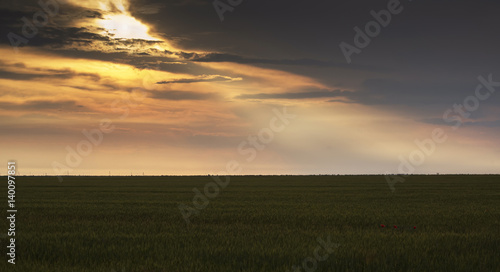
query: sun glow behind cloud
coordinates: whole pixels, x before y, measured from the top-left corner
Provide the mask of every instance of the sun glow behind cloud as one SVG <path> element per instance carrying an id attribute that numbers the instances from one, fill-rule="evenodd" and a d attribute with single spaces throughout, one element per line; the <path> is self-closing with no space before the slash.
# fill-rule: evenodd
<path id="1" fill-rule="evenodd" d="M 129 3 L 125 0 L 110 0 L 84 1 L 68 0 L 71 4 L 101 11 L 103 14 L 103 19 L 99 18 L 95 19 L 95 23 L 105 30 L 100 34 L 109 35 L 113 38 L 124 39 L 160 40 L 163 40 L 150 34 L 150 27 L 147 25 L 141 22 L 132 16 L 129 10 Z"/>
<path id="2" fill-rule="evenodd" d="M 125 14 L 118 14 L 116 15 L 109 15 L 103 20 L 98 20 L 99 25 L 104 28 L 108 33 L 113 35 L 114 38 L 134 39 L 153 40 L 159 40 L 155 38 L 148 34 L 149 30 L 149 27 L 143 24 L 134 18 L 129 15 Z"/>

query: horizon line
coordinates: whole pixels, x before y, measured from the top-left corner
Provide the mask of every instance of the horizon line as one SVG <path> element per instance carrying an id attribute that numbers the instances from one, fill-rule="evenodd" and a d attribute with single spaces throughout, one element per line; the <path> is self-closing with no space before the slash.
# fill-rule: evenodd
<path id="1" fill-rule="evenodd" d="M 500 176 L 500 172 L 499 174 L 483 173 L 484 174 L 471 173 L 452 173 L 442 174 L 438 173 L 428 174 L 397 174 L 392 173 L 388 174 L 262 174 L 226 175 L 215 175 L 209 174 L 203 175 L 199 174 L 189 175 L 181 175 L 177 174 L 173 175 L 164 174 L 160 175 L 150 175 L 142 174 L 133 175 L 135 174 L 127 175 L 95 175 L 91 174 L 87 175 L 86 174 L 72 175 L 41 175 L 33 174 L 27 175 L 23 174 L 19 175 L 14 175 L 14 177 L 80 177 L 144 177 L 208 177 L 213 176 L 228 177 L 226 176 L 235 177 L 241 177 L 264 176 Z M 0 175 L 2 177 L 7 177 L 10 175 Z"/>

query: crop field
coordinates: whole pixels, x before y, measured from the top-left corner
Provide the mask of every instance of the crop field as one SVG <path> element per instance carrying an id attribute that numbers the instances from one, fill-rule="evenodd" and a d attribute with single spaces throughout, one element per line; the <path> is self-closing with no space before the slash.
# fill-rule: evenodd
<path id="1" fill-rule="evenodd" d="M 11 265 L 5 261 L 0 266 L 0 271 L 74 272 L 87 271 L 119 272 L 248 271 L 500 271 L 500 176 L 450 176 L 440 175 L 435 176 L 405 176 L 405 183 L 396 183 L 392 192 L 383 176 L 250 176 L 232 177 L 225 188 L 212 189 L 210 197 L 204 198 L 195 193 L 196 189 L 203 194 L 205 186 L 214 180 L 208 176 L 184 177 L 65 177 L 62 183 L 53 177 L 16 177 L 16 265 Z M 6 254 L 8 221 L 3 219 L 0 237 Z M 2 195 L 7 196 L 7 186 L 2 186 Z"/>

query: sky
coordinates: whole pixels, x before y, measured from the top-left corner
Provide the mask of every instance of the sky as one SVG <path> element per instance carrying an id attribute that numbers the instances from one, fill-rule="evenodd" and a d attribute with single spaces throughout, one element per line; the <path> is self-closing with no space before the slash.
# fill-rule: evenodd
<path id="1" fill-rule="evenodd" d="M 284 174 L 367 174 L 500 173 L 500 90 L 500 35 L 500 2 L 491 0 L 465 1 L 436 1 L 384 0 L 368 1 L 156 0 L 40 0 L 1 0 L 0 12 L 0 161 L 16 160 L 19 174 L 54 175 L 131 175 Z M 7 174 L 6 167 L 1 167 L 0 174 Z"/>

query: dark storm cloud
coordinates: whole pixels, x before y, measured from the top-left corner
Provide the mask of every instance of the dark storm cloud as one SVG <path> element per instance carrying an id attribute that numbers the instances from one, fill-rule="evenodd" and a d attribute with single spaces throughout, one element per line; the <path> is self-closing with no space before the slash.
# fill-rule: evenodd
<path id="1" fill-rule="evenodd" d="M 360 103 L 369 105 L 384 104 L 415 105 L 422 105 L 436 103 L 452 103 L 461 96 L 466 95 L 468 91 L 474 90 L 474 85 L 451 82 L 447 83 L 425 82 L 408 80 L 406 81 L 394 79 L 383 79 L 378 78 L 374 79 L 368 79 L 363 82 L 363 87 L 355 92 L 349 93 L 346 97 Z"/>
<path id="2" fill-rule="evenodd" d="M 475 95 L 475 89 L 478 83 L 475 78 L 461 82 L 444 82 L 386 79 L 376 78 L 374 79 L 368 79 L 363 82 L 362 86 L 353 91 L 329 90 L 313 90 L 297 92 L 270 93 L 245 94 L 234 97 L 238 99 L 253 99 L 257 100 L 276 99 L 289 100 L 312 99 L 320 99 L 324 97 L 325 101 L 343 103 L 353 103 L 371 106 L 380 106 L 404 109 L 405 113 L 417 116 L 421 116 L 420 122 L 440 125 L 445 123 L 441 118 L 444 112 L 456 105 L 463 104 L 466 98 Z M 472 113 L 469 119 L 474 120 L 481 120 L 491 115 L 488 108 L 495 107 L 500 101 L 500 97 L 492 95 L 487 99 L 480 102 L 480 107 Z M 439 118 L 429 117 L 422 120 L 422 116 L 439 116 Z M 485 126 L 496 125 L 492 124 L 484 123 Z M 482 122 L 475 125 L 483 124 Z"/>
<path id="3" fill-rule="evenodd" d="M 475 85 L 471 84 L 461 85 L 463 84 L 441 84 L 432 82 L 428 83 L 408 81 L 401 81 L 389 79 L 368 79 L 363 82 L 362 87 L 355 91 L 327 90 L 321 90 L 297 92 L 245 94 L 235 97 L 241 99 L 298 99 L 321 98 L 336 98 L 341 97 L 349 99 L 352 102 L 368 105 L 387 105 L 394 104 L 410 106 L 428 105 L 435 103 L 452 103 L 464 98 L 468 95 L 473 94 Z M 335 99 L 331 102 L 338 102 L 339 100 Z"/>
<path id="4" fill-rule="evenodd" d="M 174 4 L 172 5 L 181 6 L 207 6 L 212 4 L 212 2 L 211 1 L 199 0 L 175 0 L 171 2 Z"/>
<path id="5" fill-rule="evenodd" d="M 143 14 L 156 14 L 160 12 L 161 10 L 161 9 L 165 8 L 166 5 L 161 3 L 152 3 L 154 4 L 149 4 L 141 6 L 138 7 L 135 11 L 136 13 Z"/>
<path id="6" fill-rule="evenodd" d="M 217 95 L 212 93 L 205 93 L 189 91 L 154 91 L 156 92 L 151 92 L 151 96 L 152 98 L 168 100 L 173 100 L 177 101 L 184 100 L 207 100 L 217 98 Z"/>
<path id="7" fill-rule="evenodd" d="M 29 42 L 29 46 L 48 46 L 44 50 L 58 49 L 56 53 L 68 57 L 96 59 L 130 64 L 142 69 L 146 68 L 179 73 L 188 73 L 196 76 L 213 73 L 210 69 L 195 65 L 203 62 L 228 62 L 261 66 L 270 66 L 274 69 L 282 70 L 312 77 L 334 89 L 348 87 L 354 92 L 335 93 L 249 94 L 238 98 L 268 99 L 274 97 L 284 99 L 306 99 L 311 96 L 342 97 L 352 102 L 370 105 L 398 105 L 423 108 L 428 107 L 444 108 L 450 104 L 458 102 L 475 87 L 475 79 L 478 75 L 499 71 L 500 56 L 497 52 L 500 47 L 500 39 L 496 32 L 496 26 L 500 25 L 500 2 L 485 0 L 473 1 L 400 1 L 404 9 L 401 14 L 392 16 L 390 24 L 381 31 L 361 53 L 353 55 L 353 64 L 347 65 L 338 44 L 344 41 L 352 44 L 355 33 L 353 27 L 364 28 L 366 23 L 373 20 L 370 10 L 378 11 L 387 8 L 388 0 L 362 1 L 316 1 L 309 3 L 301 1 L 266 1 L 262 0 L 244 1 L 231 12 L 225 12 L 225 22 L 220 21 L 211 1 L 187 0 L 166 1 L 154 0 L 137 0 L 131 2 L 131 13 L 142 21 L 151 25 L 155 31 L 181 48 L 181 52 L 157 52 L 152 47 L 159 41 L 129 40 L 116 40 L 98 33 L 93 29 L 71 27 L 72 23 L 82 18 L 102 18 L 100 11 L 65 5 L 52 23 L 41 30 L 39 34 Z M 21 25 L 20 17 L 31 17 L 38 6 L 36 1 L 10 1 L 0 4 L 0 31 L 3 37 L 10 31 L 19 33 Z M 63 48 L 70 45 L 89 45 L 100 41 L 114 50 L 110 52 L 85 51 Z M 169 65 L 161 64 L 154 68 L 147 66 L 151 61 L 174 62 L 179 60 L 168 57 L 172 53 L 186 60 L 187 65 Z M 24 76 L 3 71 L 3 77 L 21 78 Z M 133 45 L 142 49 L 132 54 L 128 51 Z M 166 81 L 162 83 L 190 83 L 189 79 L 176 82 Z M 194 53 L 197 49 L 208 53 Z M 1 43 L 9 43 L 4 37 Z"/>
<path id="8" fill-rule="evenodd" d="M 346 97 L 356 102 L 368 105 L 386 104 L 413 106 L 431 106 L 434 104 L 441 105 L 444 111 L 445 105 L 450 106 L 456 103 L 462 103 L 465 98 L 475 94 L 475 89 L 479 82 L 478 82 L 475 76 L 468 79 L 462 79 L 459 81 L 441 81 L 437 82 L 433 81 L 415 80 L 377 79 L 368 79 L 363 82 L 363 87 L 355 92 L 346 93 Z M 493 103 L 499 100 L 498 97 L 491 96 L 487 103 Z"/>
<path id="9" fill-rule="evenodd" d="M 266 1 L 262 0 L 244 1 L 231 12 L 225 12 L 225 22 L 220 22 L 217 14 L 209 0 L 205 5 L 179 5 L 174 1 L 166 3 L 159 0 L 145 1 L 132 2 L 132 11 L 144 5 L 159 3 L 165 3 L 163 13 L 152 16 L 140 16 L 144 21 L 153 23 L 159 31 L 179 38 L 180 45 L 185 48 L 202 49 L 214 52 L 235 53 L 239 55 L 258 56 L 262 58 L 281 58 L 298 54 L 303 58 L 323 60 L 328 59 L 341 63 L 345 61 L 338 44 L 343 41 L 352 43 L 355 25 L 364 28 L 365 24 L 374 19 L 370 14 L 371 10 L 378 11 L 387 8 L 388 0 L 360 1 L 316 1 L 312 4 L 301 1 Z M 404 9 L 401 14 L 393 16 L 390 25 L 382 30 L 380 34 L 366 50 L 379 53 L 411 56 L 403 48 L 428 50 L 433 48 L 441 51 L 443 46 L 451 41 L 460 43 L 457 48 L 465 49 L 474 42 L 472 38 L 488 39 L 493 25 L 499 22 L 497 11 L 500 5 L 497 1 L 483 0 L 471 2 L 445 0 L 438 3 L 430 1 L 400 1 Z M 469 35 L 470 43 L 463 39 L 464 34 Z M 367 53 L 373 58 L 374 54 Z M 359 57 L 361 63 L 365 62 Z"/>
<path id="10" fill-rule="evenodd" d="M 389 78 L 438 79 L 451 82 L 468 77 L 473 78 L 480 74 L 499 70 L 500 54 L 496 53 L 500 43 L 495 26 L 500 25 L 500 2 L 487 0 L 473 1 L 400 1 L 404 8 L 401 14 L 392 16 L 390 24 L 382 30 L 360 54 L 353 55 L 353 64 L 348 66 L 339 47 L 340 42 L 352 43 L 355 35 L 354 27 L 364 28 L 365 24 L 374 20 L 369 11 L 386 9 L 388 0 L 365 1 L 317 1 L 307 4 L 302 1 L 244 1 L 231 12 L 225 12 L 225 21 L 221 23 L 212 5 L 193 5 L 177 6 L 168 2 L 162 14 L 141 17 L 144 21 L 153 23 L 156 29 L 177 38 L 179 45 L 185 49 L 199 49 L 212 53 L 197 55 L 186 50 L 179 55 L 194 62 L 230 62 L 259 65 L 271 65 L 275 68 L 311 76 L 327 82 L 349 81 L 353 86 L 366 78 L 353 75 L 345 79 L 344 74 L 327 68 L 354 69 L 373 66 L 372 72 L 384 73 Z M 141 4 L 161 3 L 159 1 L 140 1 Z M 318 68 L 311 72 L 310 66 Z M 432 96 L 434 90 L 427 93 Z"/>
<path id="11" fill-rule="evenodd" d="M 11 10 L 3 8 L 0 8 L 0 25 L 2 29 L 9 26 L 18 26 L 16 27 L 22 26 L 21 18 L 24 17 L 31 16 L 34 14 L 30 11 L 26 11 L 26 10 L 22 11 L 20 10 Z M 4 37 L 2 37 L 3 41 Z"/>
<path id="12" fill-rule="evenodd" d="M 187 60 L 198 62 L 229 62 L 243 64 L 260 64 L 283 65 L 315 66 L 320 67 L 334 67 L 350 69 L 376 69 L 372 67 L 360 65 L 349 65 L 345 63 L 340 63 L 329 61 L 324 61 L 312 59 L 274 59 L 252 58 L 237 55 L 233 54 L 215 53 L 211 53 L 201 54 L 184 52 L 180 52 L 175 54 Z"/>

